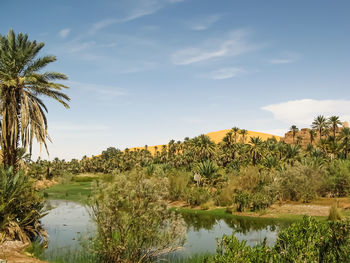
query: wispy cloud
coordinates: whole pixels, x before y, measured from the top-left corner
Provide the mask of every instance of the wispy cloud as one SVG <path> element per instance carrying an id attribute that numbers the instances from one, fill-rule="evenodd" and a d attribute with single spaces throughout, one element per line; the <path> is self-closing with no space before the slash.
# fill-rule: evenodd
<path id="1" fill-rule="evenodd" d="M 193 30 L 199 31 L 206 30 L 218 21 L 219 21 L 222 16 L 219 14 L 215 14 L 209 16 L 197 18 L 197 20 L 190 23 L 190 28 Z"/>
<path id="2" fill-rule="evenodd" d="M 308 127 L 312 122 L 314 118 L 318 115 L 330 116 L 334 115 L 339 116 L 344 121 L 350 120 L 350 100 L 326 100 L 304 99 L 299 100 L 287 101 L 281 103 L 273 104 L 262 107 L 263 110 L 271 112 L 276 120 L 283 121 L 289 125 L 293 124 L 297 125 L 301 127 Z"/>
<path id="3" fill-rule="evenodd" d="M 280 56 L 269 60 L 268 62 L 271 64 L 286 64 L 293 63 L 299 60 L 300 59 L 300 55 L 296 53 L 285 53 Z"/>
<path id="4" fill-rule="evenodd" d="M 182 2 L 185 0 L 137 0 L 132 2 L 127 11 L 125 16 L 121 18 L 110 18 L 99 21 L 92 25 L 89 31 L 90 34 L 96 34 L 100 30 L 109 26 L 119 23 L 123 23 L 138 19 L 145 16 L 151 15 L 157 12 L 161 9 L 168 4 L 172 4 Z"/>
<path id="5" fill-rule="evenodd" d="M 247 30 L 242 29 L 231 32 L 228 37 L 224 40 L 218 43 L 217 41 L 209 41 L 205 46 L 197 47 L 192 47 L 183 49 L 175 52 L 171 57 L 171 61 L 176 65 L 187 65 L 221 57 L 236 56 L 240 55 L 258 48 L 258 46 L 248 42 L 247 38 L 249 34 Z"/>
<path id="6" fill-rule="evenodd" d="M 228 68 L 222 68 L 211 72 L 205 75 L 202 76 L 205 77 L 212 79 L 217 80 L 229 79 L 237 76 L 238 74 L 246 72 L 244 69 L 236 67 L 230 67 Z"/>
<path id="7" fill-rule="evenodd" d="M 71 30 L 70 28 L 66 28 L 59 31 L 59 36 L 64 39 L 64 38 L 68 37 L 69 33 L 70 35 Z"/>

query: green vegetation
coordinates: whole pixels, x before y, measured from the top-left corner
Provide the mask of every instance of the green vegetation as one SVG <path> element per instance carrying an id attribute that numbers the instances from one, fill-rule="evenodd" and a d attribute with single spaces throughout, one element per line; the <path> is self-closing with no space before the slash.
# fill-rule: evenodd
<path id="1" fill-rule="evenodd" d="M 43 215 L 42 210 L 44 205 L 43 201 L 34 190 L 32 183 L 23 171 L 14 173 L 12 167 L 7 170 L 1 167 L 0 170 L 0 245 L 3 241 L 10 240 L 20 240 L 24 242 L 27 242 L 37 237 L 46 237 L 46 232 L 42 227 L 39 220 Z"/>
<path id="2" fill-rule="evenodd" d="M 38 57 L 38 54 L 45 44 L 28 40 L 28 35 L 20 33 L 16 36 L 12 29 L 6 36 L 0 36 L 0 106 L 1 125 L 0 140 L 2 155 L 2 162 L 6 170 L 12 166 L 16 172 L 18 166 L 19 148 L 20 142 L 25 149 L 29 146 L 30 154 L 31 152 L 32 143 L 34 138 L 46 147 L 46 142 L 49 138 L 47 131 L 47 120 L 45 114 L 47 109 L 40 96 L 50 97 L 62 104 L 64 107 L 69 108 L 67 102 L 71 99 L 60 90 L 67 88 L 65 85 L 53 82 L 56 80 L 66 80 L 67 76 L 61 73 L 55 72 L 41 72 L 45 67 L 56 60 L 56 56 L 50 56 Z"/>
<path id="3" fill-rule="evenodd" d="M 167 192 L 166 190 L 167 184 L 162 178 L 147 178 L 143 172 L 130 174 L 129 173 L 128 177 L 121 175 L 116 176 L 115 181 L 111 183 L 97 183 L 94 190 L 94 195 L 90 202 L 92 210 L 92 214 L 97 227 L 97 233 L 94 239 L 92 248 L 102 262 L 147 262 L 153 260 L 162 255 L 176 250 L 182 246 L 185 238 L 186 228 L 181 217 L 169 211 L 166 204 Z"/>
<path id="4" fill-rule="evenodd" d="M 91 195 L 91 182 L 69 182 L 71 183 L 63 184 L 58 184 L 51 187 L 42 191 L 43 195 L 48 199 L 55 200 L 66 200 L 73 201 L 81 203 L 86 203 Z"/>
<path id="5" fill-rule="evenodd" d="M 293 224 L 279 233 L 275 246 L 271 248 L 267 246 L 265 242 L 259 245 L 253 247 L 247 246 L 246 241 L 239 241 L 234 235 L 230 236 L 224 236 L 218 244 L 217 255 L 206 258 L 203 262 L 223 263 L 234 262 L 350 262 L 349 254 L 350 252 L 350 222 L 346 221 L 328 222 L 330 223 L 316 221 L 315 219 L 305 216 L 303 220 Z"/>

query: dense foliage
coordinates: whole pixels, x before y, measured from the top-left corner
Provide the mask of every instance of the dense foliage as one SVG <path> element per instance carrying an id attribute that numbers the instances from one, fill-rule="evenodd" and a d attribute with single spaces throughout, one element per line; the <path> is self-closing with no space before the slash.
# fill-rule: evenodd
<path id="1" fill-rule="evenodd" d="M 239 241 L 234 235 L 230 236 L 224 236 L 218 243 L 217 254 L 207 259 L 206 262 L 215 263 L 242 262 L 259 262 L 263 263 L 276 262 L 328 262 L 350 262 L 350 221 L 325 222 L 321 222 L 309 217 L 304 217 L 302 221 L 291 225 L 290 227 L 279 232 L 276 245 L 271 248 L 267 246 L 265 242 L 254 247 L 247 246 L 246 241 Z"/>
<path id="2" fill-rule="evenodd" d="M 62 84 L 55 83 L 54 80 L 65 80 L 68 78 L 64 74 L 55 72 L 41 72 L 45 67 L 56 60 L 56 56 L 50 56 L 38 57 L 38 54 L 45 44 L 28 40 L 28 35 L 20 33 L 16 36 L 13 30 L 10 30 L 6 36 L 0 35 L 0 142 L 2 154 L 2 161 L 6 169 L 12 166 L 16 171 L 18 162 L 18 153 L 20 142 L 25 149 L 29 146 L 30 152 L 34 138 L 46 147 L 46 141 L 50 140 L 47 130 L 47 119 L 45 113 L 47 109 L 41 97 L 48 97 L 57 101 L 67 108 L 69 107 L 67 103 L 70 99 L 61 89 L 68 88 Z"/>
<path id="3" fill-rule="evenodd" d="M 350 160 L 348 160 L 350 129 L 345 127 L 339 127 L 339 119 L 334 116 L 328 120 L 322 116 L 318 116 L 313 123 L 314 130 L 310 130 L 310 142 L 302 142 L 301 136 L 296 136 L 299 129 L 293 125 L 291 131 L 294 143 L 289 144 L 272 137 L 264 141 L 258 137 L 248 137 L 246 130 L 241 130 L 235 127 L 225 135 L 222 141 L 216 144 L 207 136 L 201 135 L 192 139 L 185 138 L 183 142 L 171 141 L 160 148 L 156 147 L 152 153 L 146 145 L 143 149 L 126 150 L 122 151 L 111 147 L 103 151 L 101 155 L 90 158 L 85 156 L 80 160 L 67 161 L 56 159 L 50 162 L 42 160 L 30 163 L 28 173 L 34 177 L 40 178 L 44 177 L 49 178 L 56 177 L 68 172 L 73 174 L 86 173 L 126 174 L 131 173 L 136 169 L 143 169 L 148 176 L 156 176 L 169 179 L 170 186 L 169 199 L 173 201 L 183 201 L 193 206 L 200 206 L 205 210 L 211 205 L 227 206 L 240 211 L 265 209 L 277 201 L 294 201 L 309 202 L 318 197 L 343 197 L 348 195 L 350 191 Z"/>
<path id="4" fill-rule="evenodd" d="M 102 262 L 147 262 L 163 254 L 179 249 L 183 244 L 186 232 L 186 228 L 180 215 L 170 212 L 165 201 L 167 197 L 167 181 L 161 178 L 148 178 L 141 172 L 136 172 L 127 176 L 119 175 L 111 182 L 97 184 L 95 188 L 95 194 L 91 201 L 92 210 L 92 214 L 97 226 L 97 233 L 94 238 L 95 242 L 93 247 Z"/>
<path id="5" fill-rule="evenodd" d="M 21 171 L 14 173 L 12 168 L 6 170 L 2 168 L 0 170 L 0 242 L 7 240 L 19 240 L 26 242 L 38 237 L 45 238 L 46 234 L 40 223 L 40 219 L 43 215 L 42 211 L 44 204 L 43 200 L 39 197 L 38 193 L 34 190 L 33 185 L 23 171 Z"/>

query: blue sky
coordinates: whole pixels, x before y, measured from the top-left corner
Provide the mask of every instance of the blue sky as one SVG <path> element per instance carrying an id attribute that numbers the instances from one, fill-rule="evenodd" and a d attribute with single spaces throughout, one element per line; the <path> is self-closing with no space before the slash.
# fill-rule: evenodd
<path id="1" fill-rule="evenodd" d="M 235 126 L 242 128 L 281 135 L 293 124 L 303 127 L 308 126 L 315 115 L 338 115 L 344 120 L 350 120 L 350 54 L 349 50 L 350 44 L 350 1 L 339 1 L 292 1 L 174 0 L 157 0 L 47 1 L 41 0 L 31 1 L 1 0 L 0 34 L 6 34 L 11 27 L 17 32 L 26 32 L 31 39 L 46 42 L 43 54 L 55 54 L 59 60 L 48 68 L 69 75 L 67 85 L 71 87 L 67 92 L 72 100 L 68 111 L 56 103 L 46 100 L 49 110 L 49 132 L 54 144 L 49 144 L 50 158 L 80 158 L 84 155 L 96 155 L 109 146 L 120 148 L 167 143 L 171 139 L 177 140 Z"/>

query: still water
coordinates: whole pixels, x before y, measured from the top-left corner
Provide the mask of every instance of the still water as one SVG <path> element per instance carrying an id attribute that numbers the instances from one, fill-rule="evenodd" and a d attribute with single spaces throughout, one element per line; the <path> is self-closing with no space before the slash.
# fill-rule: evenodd
<path id="1" fill-rule="evenodd" d="M 258 219 L 243 217 L 236 217 L 226 216 L 220 217 L 216 216 L 190 213 L 192 214 L 182 214 L 187 225 L 187 240 L 183 249 L 175 253 L 176 257 L 185 257 L 201 253 L 214 253 L 216 249 L 216 239 L 221 237 L 225 234 L 230 236 L 233 232 L 239 240 L 246 240 L 248 245 L 254 245 L 261 242 L 266 238 L 268 244 L 273 245 L 276 240 L 278 230 L 291 224 L 285 221 L 266 219 Z M 81 243 L 94 233 L 94 225 L 90 217 L 88 209 L 86 207 L 76 203 L 68 201 L 50 200 L 47 206 L 51 208 L 46 216 L 41 220 L 49 234 L 49 242 L 48 247 L 43 256 L 48 255 L 69 249 L 70 250 L 81 249 Z"/>

